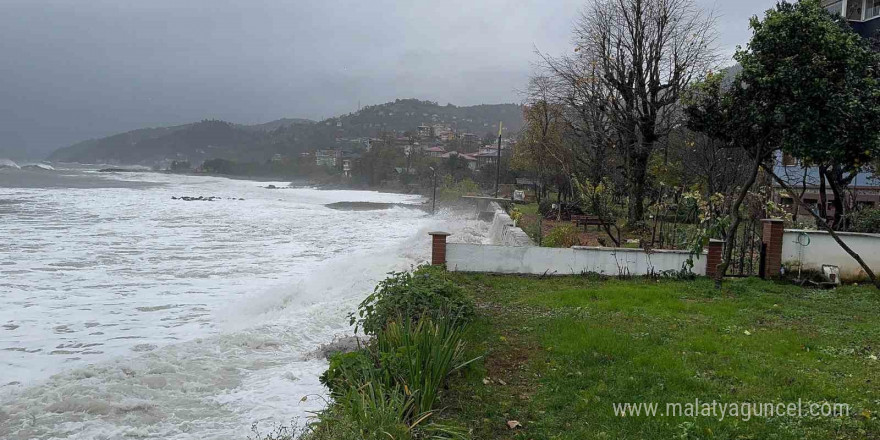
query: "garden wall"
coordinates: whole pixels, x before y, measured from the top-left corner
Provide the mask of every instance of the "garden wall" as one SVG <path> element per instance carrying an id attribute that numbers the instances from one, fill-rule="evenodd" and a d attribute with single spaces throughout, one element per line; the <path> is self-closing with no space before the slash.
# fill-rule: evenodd
<path id="1" fill-rule="evenodd" d="M 841 247 L 827 232 L 786 229 L 783 234 L 782 245 L 782 264 L 795 270 L 801 263 L 803 269 L 814 270 L 820 270 L 823 264 L 839 266 L 841 279 L 847 281 L 851 281 L 868 278 L 859 264 L 848 254 Z M 880 271 L 880 234 L 874 234 L 843 232 L 837 232 L 844 242 L 862 257 L 865 261 L 876 273 Z"/>
<path id="2" fill-rule="evenodd" d="M 546 275 L 567 275 L 587 273 L 597 273 L 611 276 L 624 275 L 641 275 L 656 274 L 667 271 L 681 271 L 690 255 L 688 251 L 658 250 L 649 252 L 641 249 L 593 247 L 552 248 L 530 246 L 508 246 L 453 243 L 447 243 L 445 262 L 447 269 L 453 271 Z M 692 272 L 697 275 L 705 275 L 707 257 L 701 255 L 701 259 L 695 259 Z"/>
<path id="3" fill-rule="evenodd" d="M 521 229 L 515 226 L 514 222 L 508 214 L 495 202 L 490 202 L 488 207 L 493 213 L 489 233 L 489 242 L 494 245 L 513 246 L 530 246 L 534 244 L 529 236 Z"/>

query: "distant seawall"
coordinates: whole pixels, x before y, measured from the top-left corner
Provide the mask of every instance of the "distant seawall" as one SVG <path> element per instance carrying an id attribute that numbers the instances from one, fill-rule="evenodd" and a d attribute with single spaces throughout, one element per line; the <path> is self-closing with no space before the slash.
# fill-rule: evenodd
<path id="1" fill-rule="evenodd" d="M 487 243 L 446 243 L 443 232 L 431 233 L 443 237 L 432 242 L 432 264 L 445 264 L 448 270 L 454 271 L 545 275 L 575 275 L 585 273 L 594 273 L 611 276 L 637 276 L 687 272 L 697 275 L 705 275 L 707 258 L 700 259 L 700 255 L 692 255 L 689 250 L 655 250 L 620 248 L 575 246 L 570 248 L 552 248 L 535 246 L 530 238 L 495 201 L 483 201 L 477 205 L 481 219 L 490 223 Z"/>
<path id="2" fill-rule="evenodd" d="M 494 245 L 513 246 L 535 246 L 530 237 L 520 228 L 516 226 L 513 220 L 500 206 L 497 202 L 489 202 L 488 207 L 492 215 L 492 220 L 489 232 L 489 243 Z M 483 216 L 488 217 L 488 215 Z"/>

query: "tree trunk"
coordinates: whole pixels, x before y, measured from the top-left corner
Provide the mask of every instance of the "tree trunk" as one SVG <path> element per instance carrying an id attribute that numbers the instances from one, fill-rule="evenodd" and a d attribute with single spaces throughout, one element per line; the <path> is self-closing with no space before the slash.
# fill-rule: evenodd
<path id="1" fill-rule="evenodd" d="M 558 189 L 557 196 L 557 216 L 556 220 L 561 222 L 562 216 L 562 195 L 563 187 L 560 185 Z"/>
<path id="2" fill-rule="evenodd" d="M 817 222 L 823 229 L 827 231 L 840 247 L 859 263 L 862 268 L 866 273 L 873 284 L 880 290 L 880 282 L 871 269 L 858 254 L 849 247 L 838 235 L 831 226 L 824 219 L 820 218 L 814 210 L 810 210 L 803 200 L 799 197 L 791 187 L 773 172 L 772 167 L 762 166 L 776 182 L 784 189 L 788 192 L 791 197 L 795 198 L 797 202 L 805 207 L 815 218 Z"/>
<path id="3" fill-rule="evenodd" d="M 640 225 L 644 216 L 644 207 L 645 181 L 647 174 L 647 158 L 640 157 L 634 159 L 636 159 L 632 165 L 630 182 L 630 197 L 628 215 L 628 223 L 632 226 Z"/>
<path id="4" fill-rule="evenodd" d="M 832 227 L 838 230 L 844 230 L 843 219 L 845 212 L 844 200 L 845 196 L 842 189 L 835 169 L 830 172 L 835 175 L 828 179 L 828 184 L 831 189 L 834 196 L 833 204 L 835 211 L 832 223 Z"/>
<path id="5" fill-rule="evenodd" d="M 802 199 L 806 191 L 807 185 L 808 168 L 804 166 L 804 173 L 802 179 L 802 185 L 800 195 Z M 798 221 L 799 213 L 801 205 L 796 203 L 794 205 L 794 212 L 793 219 L 796 223 Z M 792 202 L 794 203 L 794 199 Z"/>
<path id="6" fill-rule="evenodd" d="M 819 182 L 819 202 L 817 207 L 819 215 L 823 221 L 828 218 L 827 209 L 827 189 L 826 185 L 828 180 L 827 176 L 828 172 L 827 167 L 823 166 L 818 166 Z M 817 228 L 822 226 L 817 223 Z"/>
<path id="7" fill-rule="evenodd" d="M 755 158 L 755 162 L 748 179 L 744 184 L 739 193 L 731 209 L 732 211 L 733 220 L 726 234 L 722 260 L 717 266 L 715 278 L 715 288 L 720 290 L 723 278 L 730 264 L 735 236 L 741 222 L 740 209 L 744 200 L 757 178 L 758 171 L 761 166 L 761 159 L 762 155 L 760 149 L 756 153 Z"/>

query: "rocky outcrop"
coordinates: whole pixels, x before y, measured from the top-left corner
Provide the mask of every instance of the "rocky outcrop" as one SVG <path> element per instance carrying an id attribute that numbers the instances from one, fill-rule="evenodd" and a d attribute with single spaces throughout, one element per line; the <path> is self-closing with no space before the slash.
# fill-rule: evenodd
<path id="1" fill-rule="evenodd" d="M 332 354 L 339 353 L 346 353 L 354 351 L 366 346 L 369 341 L 369 338 L 354 336 L 347 336 L 343 337 L 338 337 L 329 343 L 321 345 L 307 357 L 318 359 L 329 359 Z"/>
<path id="2" fill-rule="evenodd" d="M 172 196 L 172 200 L 193 201 L 206 201 L 210 202 L 218 200 L 232 200 L 243 201 L 243 198 L 236 198 L 232 197 L 230 198 L 226 198 L 215 196 L 204 197 L 204 196 L 193 197 L 189 196 L 181 196 L 183 197 Z"/>

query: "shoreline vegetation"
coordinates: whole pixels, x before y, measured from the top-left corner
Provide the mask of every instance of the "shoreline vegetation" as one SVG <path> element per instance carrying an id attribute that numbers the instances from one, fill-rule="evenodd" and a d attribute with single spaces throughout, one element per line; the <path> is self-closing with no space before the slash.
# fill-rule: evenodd
<path id="1" fill-rule="evenodd" d="M 680 281 L 645 278 L 617 279 L 594 276 L 534 277 L 446 272 L 442 267 L 423 266 L 410 273 L 392 273 L 352 315 L 351 323 L 371 338 L 352 351 L 333 354 L 323 380 L 333 399 L 308 427 L 284 428 L 254 437 L 269 440 L 300 438 L 308 440 L 449 438 L 454 439 L 769 438 L 786 439 L 879 438 L 880 384 L 877 380 L 880 324 L 874 319 L 880 300 L 869 286 L 846 286 L 827 291 L 755 279 L 730 280 L 719 292 L 708 278 Z M 845 403 L 849 413 L 830 417 L 752 416 L 748 417 L 617 415 L 614 403 L 684 403 L 695 401 L 733 403 Z"/>
<path id="2" fill-rule="evenodd" d="M 478 360 L 481 356 L 471 357 L 464 337 L 475 314 L 473 302 L 464 289 L 453 283 L 442 267 L 423 266 L 411 272 L 393 273 L 379 284 L 350 316 L 350 324 L 369 338 L 352 350 L 330 354 L 328 370 L 319 378 L 329 391 L 332 402 L 316 416 L 316 421 L 301 429 L 282 427 L 264 436 L 255 431 L 258 439 L 277 440 L 299 438 L 309 440 L 446 438 L 453 439 L 469 439 L 466 429 L 452 424 L 442 423 L 438 417 L 442 395 L 446 390 L 449 378 Z"/>
<path id="3" fill-rule="evenodd" d="M 873 319 L 880 300 L 869 286 L 847 286 L 827 291 L 755 279 L 731 280 L 719 293 L 705 277 L 687 282 L 646 278 L 616 279 L 595 276 L 533 277 L 445 272 L 441 267 L 423 266 L 410 273 L 396 273 L 381 283 L 352 316 L 352 324 L 372 338 L 353 352 L 332 354 L 328 371 L 321 377 L 333 399 L 310 426 L 299 429 L 281 428 L 255 438 L 270 440 L 301 438 L 308 440 L 448 438 L 452 439 L 771 438 L 784 439 L 875 438 L 880 429 L 880 384 L 877 380 L 880 324 Z M 614 403 L 682 403 L 695 402 L 844 403 L 849 414 L 829 417 L 744 416 L 617 416 Z"/>

